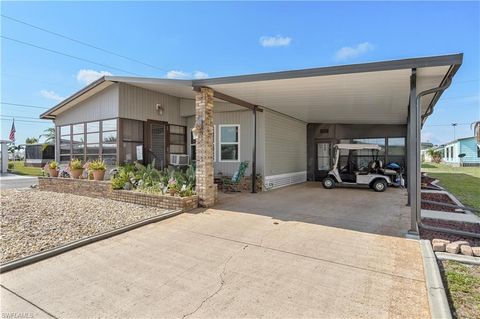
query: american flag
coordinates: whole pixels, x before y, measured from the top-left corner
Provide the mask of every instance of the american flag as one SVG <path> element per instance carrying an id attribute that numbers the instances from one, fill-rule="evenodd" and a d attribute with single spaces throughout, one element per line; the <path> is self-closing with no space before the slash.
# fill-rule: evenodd
<path id="1" fill-rule="evenodd" d="M 9 140 L 12 140 L 10 141 L 15 142 L 15 135 L 16 131 L 14 121 L 13 119 L 12 125 L 9 136 Z"/>

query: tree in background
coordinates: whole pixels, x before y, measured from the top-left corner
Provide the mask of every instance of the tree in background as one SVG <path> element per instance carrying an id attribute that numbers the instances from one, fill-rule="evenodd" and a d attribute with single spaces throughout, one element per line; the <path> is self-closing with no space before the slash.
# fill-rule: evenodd
<path id="1" fill-rule="evenodd" d="M 54 144 L 55 142 L 55 128 L 51 127 L 44 130 L 44 134 L 43 134 L 40 136 L 45 138 L 45 142 L 44 143 L 50 144 Z"/>
<path id="2" fill-rule="evenodd" d="M 476 139 L 478 147 L 479 145 L 480 147 L 480 121 L 476 121 L 471 124 L 471 129 L 472 127 L 474 131 L 474 135 Z"/>
<path id="3" fill-rule="evenodd" d="M 442 158 L 442 154 L 439 150 L 435 150 L 432 148 L 431 148 L 427 150 L 427 153 L 431 158 L 434 163 L 440 163 Z"/>
<path id="4" fill-rule="evenodd" d="M 38 143 L 39 139 L 35 137 L 28 137 L 25 142 L 27 144 L 34 144 Z"/>

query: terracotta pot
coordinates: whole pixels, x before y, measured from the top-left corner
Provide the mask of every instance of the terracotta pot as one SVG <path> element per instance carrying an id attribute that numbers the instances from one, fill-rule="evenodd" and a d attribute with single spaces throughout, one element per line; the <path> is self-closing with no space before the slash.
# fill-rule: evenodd
<path id="1" fill-rule="evenodd" d="M 75 179 L 78 179 L 83 173 L 83 169 L 71 169 L 71 177 Z"/>
<path id="2" fill-rule="evenodd" d="M 99 181 L 104 180 L 105 172 L 105 170 L 93 170 L 93 174 L 94 180 L 95 180 Z"/>
<path id="3" fill-rule="evenodd" d="M 169 192 L 171 196 L 174 196 L 176 192 L 176 190 L 174 189 L 170 189 Z"/>
<path id="4" fill-rule="evenodd" d="M 50 177 L 58 177 L 58 171 L 55 169 L 49 168 L 49 173 Z"/>

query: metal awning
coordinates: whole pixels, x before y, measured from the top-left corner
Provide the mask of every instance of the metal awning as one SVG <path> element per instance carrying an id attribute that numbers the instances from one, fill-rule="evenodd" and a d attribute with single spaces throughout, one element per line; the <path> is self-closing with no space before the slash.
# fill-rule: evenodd
<path id="1" fill-rule="evenodd" d="M 195 94 L 194 89 L 201 87 L 210 87 L 221 96 L 228 96 L 246 103 L 279 112 L 309 123 L 379 124 L 407 124 L 410 87 L 410 77 L 413 68 L 417 70 L 417 92 L 441 86 L 446 81 L 452 78 L 462 63 L 463 54 L 448 55 L 338 66 L 228 77 L 194 80 L 178 80 L 131 77 L 105 76 L 76 93 L 41 115 L 41 118 L 53 118 L 60 113 L 116 82 L 125 83 L 139 87 L 183 98 L 194 98 Z M 440 97 L 441 92 L 424 97 L 421 102 L 421 114 L 428 114 Z"/>

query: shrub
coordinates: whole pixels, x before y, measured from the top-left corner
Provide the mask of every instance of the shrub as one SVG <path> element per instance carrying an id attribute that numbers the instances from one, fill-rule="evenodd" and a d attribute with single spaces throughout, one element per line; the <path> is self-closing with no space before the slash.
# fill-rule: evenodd
<path id="1" fill-rule="evenodd" d="M 14 163 L 13 162 L 9 162 L 8 165 L 8 169 L 11 170 L 14 168 Z"/>
<path id="2" fill-rule="evenodd" d="M 184 171 L 171 167 L 167 168 L 162 171 L 155 170 L 154 163 L 145 166 L 138 163 L 125 165 L 115 170 L 114 176 L 112 179 L 112 189 L 121 189 L 134 190 L 147 193 L 157 193 L 164 194 L 168 193 L 177 194 L 182 197 L 189 196 L 195 194 L 195 168 L 189 167 Z"/>

